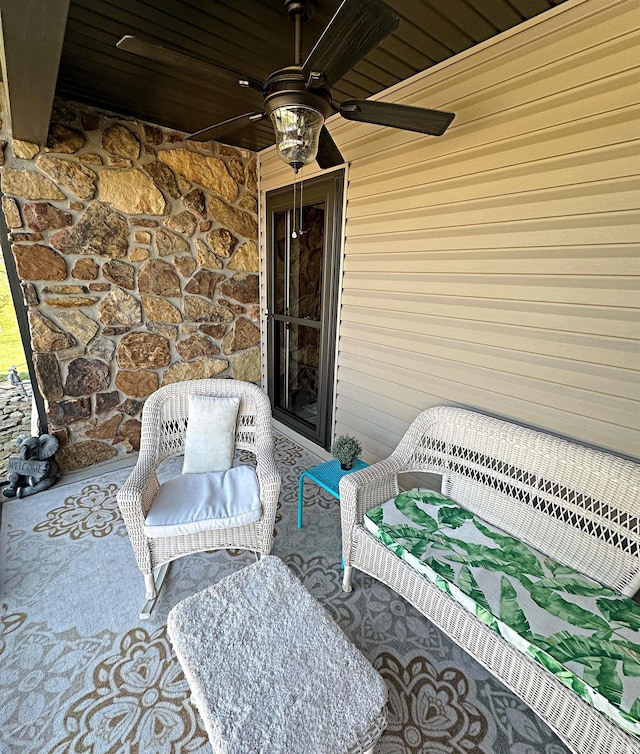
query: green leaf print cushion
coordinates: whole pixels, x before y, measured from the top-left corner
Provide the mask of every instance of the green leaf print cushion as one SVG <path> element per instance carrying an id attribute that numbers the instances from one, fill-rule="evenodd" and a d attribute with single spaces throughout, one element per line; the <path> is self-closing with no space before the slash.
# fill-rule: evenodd
<path id="1" fill-rule="evenodd" d="M 439 493 L 425 489 L 413 489 L 366 513 L 364 527 L 396 554 L 488 625 L 516 648 L 537 661 L 577 694 L 631 734 L 640 737 L 640 605 L 532 548 L 488 523 Z"/>

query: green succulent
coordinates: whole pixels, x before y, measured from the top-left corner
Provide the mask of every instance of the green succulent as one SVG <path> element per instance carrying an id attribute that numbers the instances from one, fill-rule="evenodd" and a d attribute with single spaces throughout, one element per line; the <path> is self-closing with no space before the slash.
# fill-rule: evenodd
<path id="1" fill-rule="evenodd" d="M 362 447 L 359 441 L 354 437 L 348 435 L 344 435 L 337 438 L 332 445 L 331 452 L 334 458 L 336 458 L 344 468 L 351 468 L 353 462 L 359 455 L 362 451 Z"/>

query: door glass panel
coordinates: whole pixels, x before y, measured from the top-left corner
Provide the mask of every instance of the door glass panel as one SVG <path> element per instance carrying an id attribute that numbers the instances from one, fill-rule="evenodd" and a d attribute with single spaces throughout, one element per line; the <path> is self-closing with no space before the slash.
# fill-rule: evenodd
<path id="1" fill-rule="evenodd" d="M 302 233 L 292 240 L 290 271 L 289 302 L 289 316 L 319 321 L 321 317 L 323 260 L 325 211 L 323 203 L 304 207 L 302 215 Z"/>
<path id="2" fill-rule="evenodd" d="M 276 314 L 285 314 L 287 303 L 286 295 L 287 287 L 287 261 L 288 249 L 287 228 L 288 212 L 277 212 L 274 217 L 274 254 L 275 276 L 275 286 L 274 309 Z"/>
<path id="3" fill-rule="evenodd" d="M 319 321 L 321 317 L 325 213 L 324 202 L 319 204 L 305 206 L 302 212 L 281 212 L 276 213 L 274 220 L 275 232 L 274 236 L 275 286 L 275 313 L 297 318 Z M 296 238 L 290 235 L 295 226 Z"/>
<path id="4" fill-rule="evenodd" d="M 279 389 L 277 399 L 278 407 L 296 416 L 316 429 L 318 418 L 318 378 L 320 343 L 320 329 L 281 321 L 277 323 L 279 360 Z"/>
<path id="5" fill-rule="evenodd" d="M 324 201 L 316 204 L 304 206 L 302 212 L 290 210 L 274 214 L 275 309 L 277 336 L 276 358 L 278 386 L 277 406 L 307 423 L 313 428 L 318 428 L 318 387 L 320 336 L 320 324 L 322 313 L 325 208 Z M 300 319 L 313 323 L 315 327 L 300 324 Z"/>

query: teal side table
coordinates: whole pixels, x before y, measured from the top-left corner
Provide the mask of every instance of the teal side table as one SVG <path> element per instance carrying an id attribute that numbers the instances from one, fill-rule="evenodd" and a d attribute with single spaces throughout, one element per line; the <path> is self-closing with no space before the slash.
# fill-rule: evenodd
<path id="1" fill-rule="evenodd" d="M 303 505 L 304 483 L 305 478 L 308 478 L 327 491 L 334 497 L 339 500 L 339 483 L 341 478 L 346 475 L 367 467 L 368 464 L 359 459 L 355 460 L 351 469 L 346 471 L 341 469 L 339 461 L 334 459 L 311 468 L 303 472 L 300 477 L 299 484 L 298 509 L 298 528 L 302 528 L 303 524 Z"/>

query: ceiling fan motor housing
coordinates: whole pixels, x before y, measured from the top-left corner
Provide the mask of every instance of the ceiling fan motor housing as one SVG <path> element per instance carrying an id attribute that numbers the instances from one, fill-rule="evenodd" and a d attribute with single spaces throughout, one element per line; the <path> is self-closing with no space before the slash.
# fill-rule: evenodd
<path id="1" fill-rule="evenodd" d="M 268 116 L 277 108 L 284 106 L 305 106 L 310 107 L 320 112 L 325 119 L 335 112 L 330 92 L 322 88 L 311 90 L 307 89 L 304 75 L 300 66 L 288 66 L 269 75 L 267 79 L 263 90 L 265 111 Z"/>

